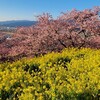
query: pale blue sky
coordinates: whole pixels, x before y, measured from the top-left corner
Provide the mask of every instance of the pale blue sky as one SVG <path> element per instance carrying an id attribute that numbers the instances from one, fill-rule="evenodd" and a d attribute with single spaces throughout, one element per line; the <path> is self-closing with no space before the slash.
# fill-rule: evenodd
<path id="1" fill-rule="evenodd" d="M 48 12 L 53 15 L 54 18 L 60 15 L 61 12 L 66 12 L 68 10 L 73 10 L 71 9 L 75 8 L 79 10 L 82 10 L 88 8 L 93 8 L 95 6 L 100 6 L 100 0 L 0 0 L 0 21 L 7 20 L 17 20 L 15 19 L 22 20 L 35 20 L 35 17 L 34 16 L 41 14 L 44 12 Z"/>

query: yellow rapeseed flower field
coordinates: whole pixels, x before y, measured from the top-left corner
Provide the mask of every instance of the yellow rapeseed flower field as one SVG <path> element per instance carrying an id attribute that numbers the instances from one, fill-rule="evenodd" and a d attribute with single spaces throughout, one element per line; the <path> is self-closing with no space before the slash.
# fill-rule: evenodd
<path id="1" fill-rule="evenodd" d="M 4 63 L 0 63 L 0 100 L 99 100 L 100 98 L 100 50 L 85 48 L 78 49 L 76 48 L 68 48 L 59 53 L 55 52 L 49 53 L 43 56 L 31 58 L 31 59 L 24 58 L 20 60 L 16 61 L 12 63 L 8 62 Z"/>

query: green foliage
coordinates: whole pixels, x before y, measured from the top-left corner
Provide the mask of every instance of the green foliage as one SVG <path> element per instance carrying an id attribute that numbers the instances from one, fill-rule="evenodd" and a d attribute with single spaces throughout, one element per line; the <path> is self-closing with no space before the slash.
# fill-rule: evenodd
<path id="1" fill-rule="evenodd" d="M 100 50 L 83 48 L 81 49 L 74 48 L 64 49 L 61 53 L 56 53 L 52 52 L 40 57 L 37 57 L 30 59 L 23 58 L 23 59 L 10 63 L 9 62 L 3 63 L 0 64 L 0 100 L 48 100 L 99 100 L 100 98 Z"/>

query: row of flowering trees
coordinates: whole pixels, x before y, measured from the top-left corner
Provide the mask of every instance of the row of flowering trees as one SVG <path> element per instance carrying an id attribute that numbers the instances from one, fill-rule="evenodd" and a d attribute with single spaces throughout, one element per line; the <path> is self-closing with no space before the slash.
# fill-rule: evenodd
<path id="1" fill-rule="evenodd" d="M 100 20 L 98 16 L 98 14 L 100 11 L 100 7 L 96 7 L 92 9 L 86 9 L 82 11 L 74 10 L 63 13 L 57 19 L 53 19 L 51 15 L 48 13 L 43 13 L 42 15 L 38 16 L 38 23 L 30 27 L 22 27 L 18 28 L 17 33 L 14 34 L 10 40 L 7 40 L 1 44 L 0 45 L 0 51 L 1 59 L 3 59 L 3 60 L 7 58 L 8 59 L 7 57 L 9 57 L 13 59 L 23 57 L 28 57 L 36 55 L 44 54 L 48 52 L 56 51 L 60 51 L 64 48 L 69 47 L 76 47 L 80 48 L 83 47 L 100 48 Z"/>

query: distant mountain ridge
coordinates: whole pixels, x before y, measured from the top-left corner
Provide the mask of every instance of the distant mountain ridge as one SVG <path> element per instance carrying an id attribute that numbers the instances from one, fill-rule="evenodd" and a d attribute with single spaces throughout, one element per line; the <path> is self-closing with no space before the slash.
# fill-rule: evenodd
<path id="1" fill-rule="evenodd" d="M 13 27 L 28 26 L 30 26 L 36 24 L 36 21 L 24 20 L 12 20 L 10 21 L 0 21 L 0 26 Z"/>

